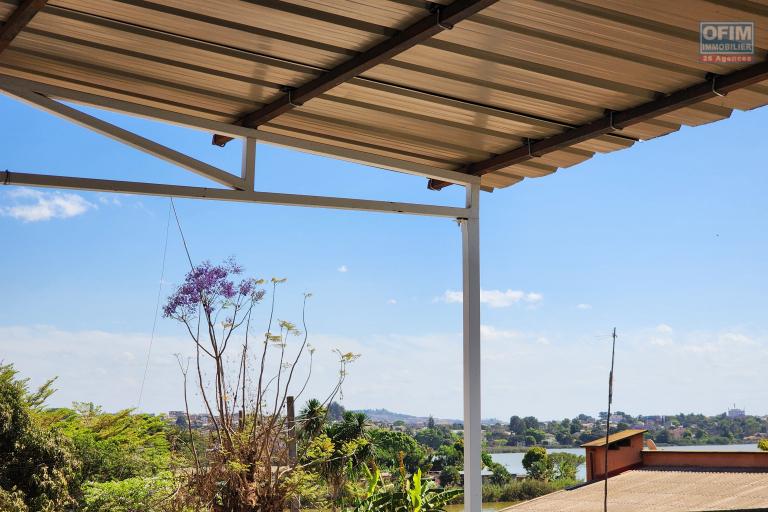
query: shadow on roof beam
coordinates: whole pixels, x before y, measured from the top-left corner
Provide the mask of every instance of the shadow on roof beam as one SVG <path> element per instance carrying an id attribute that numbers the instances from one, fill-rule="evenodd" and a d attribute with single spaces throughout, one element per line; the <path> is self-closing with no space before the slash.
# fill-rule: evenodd
<path id="1" fill-rule="evenodd" d="M 27 26 L 32 19 L 46 4 L 48 0 L 22 0 L 6 21 L 0 28 L 0 54 L 4 51 L 21 31 Z"/>
<path id="2" fill-rule="evenodd" d="M 536 157 L 559 150 L 599 136 L 619 131 L 624 128 L 691 105 L 755 84 L 768 79 L 768 62 L 761 62 L 726 75 L 708 75 L 705 81 L 632 108 L 616 112 L 609 112 L 599 119 L 538 141 L 531 141 L 507 152 L 499 154 L 482 161 L 468 164 L 460 170 L 466 173 L 481 176 L 503 168 L 524 162 Z M 428 184 L 428 189 L 439 190 L 451 184 L 439 180 L 431 179 Z"/>
<path id="3" fill-rule="evenodd" d="M 284 113 L 310 100 L 413 47 L 442 31 L 449 29 L 457 23 L 497 2 L 499 0 L 456 0 L 446 7 L 431 3 L 431 13 L 392 37 L 381 42 L 295 89 L 286 87 L 282 97 L 244 116 L 235 124 L 255 128 L 272 120 Z M 213 136 L 213 144 L 223 146 L 232 139 L 218 134 Z"/>

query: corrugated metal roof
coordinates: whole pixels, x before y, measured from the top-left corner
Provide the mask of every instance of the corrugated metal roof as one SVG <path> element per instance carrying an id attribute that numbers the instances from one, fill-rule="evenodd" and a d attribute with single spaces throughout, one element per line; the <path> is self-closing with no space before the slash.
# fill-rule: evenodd
<path id="1" fill-rule="evenodd" d="M 672 512 L 758 509 L 768 507 L 768 473 L 631 470 L 609 479 L 609 489 L 608 508 L 613 512 Z M 571 490 L 559 491 L 503 510 L 511 512 L 594 512 L 603 509 L 603 486 L 601 481 Z"/>
<path id="2" fill-rule="evenodd" d="M 632 437 L 639 434 L 644 434 L 648 430 L 636 429 L 628 429 L 620 432 L 615 433 L 608 436 L 608 444 L 610 444 L 620 440 Z M 606 440 L 603 436 L 602 438 L 586 443 L 581 445 L 581 447 L 593 447 L 602 446 L 606 445 Z"/>
<path id="3" fill-rule="evenodd" d="M 707 73 L 726 74 L 749 65 L 699 63 L 698 31 L 701 20 L 754 21 L 756 29 L 757 62 L 763 60 L 768 43 L 768 11 L 748 2 L 729 3 L 700 0 L 645 0 L 501 0 L 444 31 L 260 126 L 260 130 L 453 170 L 601 118 L 607 110 L 622 111 L 706 80 Z M 285 95 L 281 87 L 297 87 L 392 36 L 428 14 L 421 0 L 247 0 L 50 0 L 0 56 L 0 73 L 230 123 Z M 717 97 L 486 174 L 482 183 L 489 187 L 503 187 L 583 162 L 596 154 L 628 148 L 638 139 L 648 139 L 674 132 L 682 125 L 696 126 L 729 117 L 733 108 L 750 109 L 768 104 L 768 81 Z M 14 0 L 0 0 L 0 20 L 7 19 L 17 4 Z"/>

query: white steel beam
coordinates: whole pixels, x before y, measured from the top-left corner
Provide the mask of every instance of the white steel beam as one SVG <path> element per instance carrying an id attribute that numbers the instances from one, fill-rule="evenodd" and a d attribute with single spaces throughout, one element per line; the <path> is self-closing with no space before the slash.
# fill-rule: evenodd
<path id="1" fill-rule="evenodd" d="M 244 189 L 244 183 L 243 179 L 209 164 L 179 152 L 168 147 L 51 99 L 36 92 L 26 89 L 16 88 L 0 83 L 0 90 L 10 96 L 96 132 L 168 162 L 193 172 L 220 184 L 233 188 Z"/>
<path id="2" fill-rule="evenodd" d="M 245 127 L 186 114 L 165 110 L 108 97 L 4 75 L 0 75 L 0 88 L 27 89 L 49 97 L 155 120 L 159 120 L 172 124 L 239 138 L 252 137 L 262 142 L 287 147 L 301 151 L 335 158 L 380 168 L 428 178 L 433 178 L 460 185 L 481 183 L 479 177 L 428 165 L 331 145 Z"/>
<path id="3" fill-rule="evenodd" d="M 358 199 L 236 190 L 133 182 L 11 172 L 0 173 L 0 182 L 9 185 L 16 185 L 135 194 L 178 197 L 267 204 L 381 212 L 460 219 L 466 218 L 471 211 L 467 208 Z"/>
<path id="4" fill-rule="evenodd" d="M 467 218 L 461 221 L 463 257 L 463 396 L 464 418 L 464 502 L 465 512 L 480 512 L 482 507 L 481 444 L 482 439 L 481 424 L 481 362 L 480 317 L 480 270 L 479 227 L 479 186 L 466 186 L 466 206 L 470 212 Z"/>
<path id="5" fill-rule="evenodd" d="M 241 175 L 244 185 L 244 190 L 253 191 L 255 184 L 255 170 L 256 148 L 256 139 L 247 136 L 243 141 L 242 156 L 242 164 Z"/>

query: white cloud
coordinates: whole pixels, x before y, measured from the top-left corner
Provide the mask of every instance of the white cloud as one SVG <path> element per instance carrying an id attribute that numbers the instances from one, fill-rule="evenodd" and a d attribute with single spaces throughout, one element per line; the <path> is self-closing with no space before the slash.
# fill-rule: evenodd
<path id="1" fill-rule="evenodd" d="M 737 401 L 754 414 L 767 414 L 768 392 L 763 369 L 768 366 L 768 333 L 728 329 L 717 331 L 685 331 L 677 327 L 673 333 L 662 334 L 652 325 L 637 331 L 620 331 L 616 349 L 616 378 L 614 400 L 618 410 L 646 414 L 667 414 L 692 411 L 717 414 L 725 404 Z M 534 415 L 542 419 L 570 417 L 581 412 L 593 414 L 604 408 L 605 384 L 610 362 L 610 340 L 552 330 L 538 332 L 510 329 L 507 325 L 481 325 L 483 416 L 504 418 L 514 414 Z M 354 336 L 310 333 L 310 343 L 317 349 L 310 384 L 301 401 L 326 393 L 339 374 L 333 347 L 363 355 L 349 367 L 342 404 L 350 408 L 382 408 L 419 415 L 431 412 L 439 417 L 460 418 L 462 403 L 462 337 L 460 332 L 416 333 L 412 334 L 390 333 Z M 51 405 L 63 406 L 75 401 L 91 400 L 111 410 L 135 406 L 145 361 L 149 334 L 95 331 L 69 331 L 43 326 L 0 327 L 0 358 L 15 364 L 24 377 L 31 377 L 33 386 L 52 376 L 59 375 Z M 183 400 L 180 375 L 173 353 L 192 354 L 192 343 L 182 336 L 159 335 L 155 339 L 142 409 L 150 411 L 178 410 Z M 412 390 L 431 389 L 439 382 L 439 392 L 416 393 Z"/>
<path id="2" fill-rule="evenodd" d="M 337 271 L 342 273 L 346 273 L 348 271 L 348 267 L 345 265 L 341 265 L 341 266 L 337 268 Z"/>
<path id="3" fill-rule="evenodd" d="M 393 305 L 397 304 L 397 300 L 395 299 L 389 299 L 386 304 Z"/>
<path id="4" fill-rule="evenodd" d="M 491 308 L 503 308 L 508 307 L 525 299 L 526 295 L 524 291 L 512 290 L 509 289 L 505 291 L 497 290 L 481 290 L 480 295 L 481 304 L 482 303 L 488 304 Z"/>
<path id="5" fill-rule="evenodd" d="M 488 340 L 511 339 L 518 338 L 522 335 L 519 332 L 510 330 L 500 330 L 493 326 L 482 324 L 481 327 L 481 338 L 484 340 Z"/>
<path id="6" fill-rule="evenodd" d="M 480 299 L 481 303 L 486 304 L 493 308 L 506 308 L 518 303 L 523 302 L 530 304 L 537 304 L 543 300 L 543 295 L 539 293 L 507 289 L 506 291 L 498 290 L 481 290 L 480 295 Z M 460 291 L 446 290 L 441 297 L 436 298 L 435 301 L 449 303 L 463 303 L 463 293 Z"/>
<path id="7" fill-rule="evenodd" d="M 0 214 L 27 222 L 45 221 L 56 218 L 64 219 L 74 217 L 82 214 L 97 207 L 78 194 L 59 192 L 49 192 L 26 188 L 20 188 L 7 193 L 6 197 L 10 199 L 10 206 L 0 206 Z"/>
<path id="8" fill-rule="evenodd" d="M 668 334 L 673 332 L 673 328 L 670 326 L 664 323 L 660 324 L 656 327 L 656 332 L 664 334 Z"/>
<path id="9" fill-rule="evenodd" d="M 136 406 L 150 338 L 149 333 L 123 332 L 109 332 L 97 330 L 84 330 L 72 331 L 39 325 L 35 326 L 0 326 L 0 358 L 15 365 L 24 377 L 30 377 L 34 386 L 52 377 L 58 377 L 54 387 L 58 390 L 48 402 L 53 406 L 68 406 L 74 401 L 92 401 L 112 411 Z M 157 335 L 154 340 L 145 392 L 142 402 L 142 410 L 159 411 L 178 408 L 179 401 L 183 400 L 180 375 L 173 353 L 192 353 L 190 342 L 184 337 Z"/>
<path id="10" fill-rule="evenodd" d="M 543 295 L 539 293 L 534 292 L 530 292 L 525 295 L 525 296 L 524 300 L 529 303 L 537 303 L 543 300 Z"/>
<path id="11" fill-rule="evenodd" d="M 440 301 L 448 303 L 463 303 L 463 292 L 459 291 L 446 290 L 442 297 L 436 298 L 435 301 Z"/>
<path id="12" fill-rule="evenodd" d="M 98 195 L 98 202 L 104 205 L 122 206 L 122 202 L 119 196 L 112 194 L 103 193 Z"/>
<path id="13" fill-rule="evenodd" d="M 587 303 L 581 303 L 577 305 L 576 308 L 582 310 L 588 310 L 592 309 L 592 305 Z"/>

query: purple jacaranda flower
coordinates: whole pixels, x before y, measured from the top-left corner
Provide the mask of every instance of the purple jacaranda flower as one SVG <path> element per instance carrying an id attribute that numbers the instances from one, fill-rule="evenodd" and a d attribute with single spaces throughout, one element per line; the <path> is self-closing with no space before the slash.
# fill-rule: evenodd
<path id="1" fill-rule="evenodd" d="M 259 281 L 249 278 L 244 279 L 236 284 L 231 278 L 242 273 L 244 269 L 231 258 L 218 265 L 212 265 L 209 261 L 205 261 L 191 269 L 187 274 L 184 281 L 169 297 L 163 309 L 163 316 L 181 319 L 187 319 L 195 316 L 199 305 L 203 306 L 204 311 L 210 316 L 215 309 L 223 306 L 225 302 L 230 304 L 234 303 L 238 304 L 242 300 L 249 300 L 255 303 L 263 297 L 265 291 L 258 288 Z"/>

